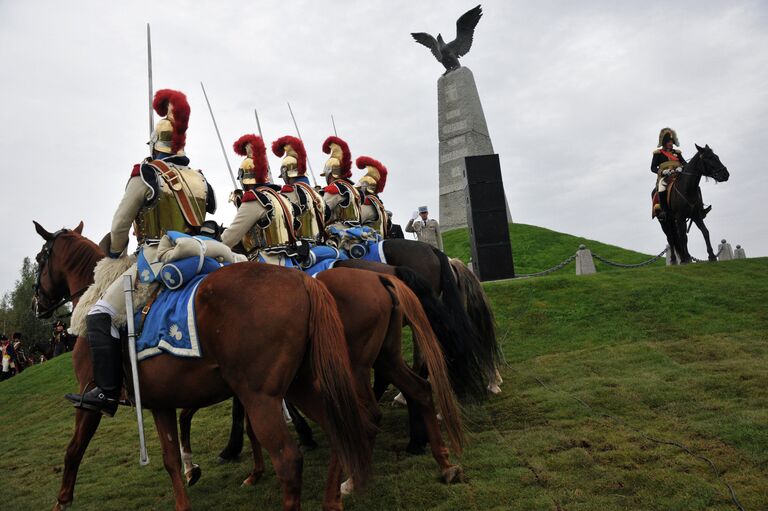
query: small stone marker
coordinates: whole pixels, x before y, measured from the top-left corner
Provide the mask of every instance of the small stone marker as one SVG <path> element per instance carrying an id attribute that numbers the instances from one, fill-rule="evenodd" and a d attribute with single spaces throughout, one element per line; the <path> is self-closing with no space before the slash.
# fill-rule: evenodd
<path id="1" fill-rule="evenodd" d="M 665 256 L 666 264 L 667 266 L 672 265 L 672 258 L 673 250 L 668 244 Z"/>
<path id="2" fill-rule="evenodd" d="M 745 250 L 740 246 L 742 245 L 737 245 L 734 254 L 734 258 L 737 259 L 746 259 Z"/>
<path id="3" fill-rule="evenodd" d="M 591 252 L 584 244 L 580 245 L 576 255 L 576 275 L 587 275 L 596 273 L 596 269 L 594 263 Z"/>
<path id="4" fill-rule="evenodd" d="M 734 255 L 730 244 L 726 242 L 726 240 L 722 238 L 721 243 L 718 247 L 718 260 L 721 261 L 732 260 Z"/>

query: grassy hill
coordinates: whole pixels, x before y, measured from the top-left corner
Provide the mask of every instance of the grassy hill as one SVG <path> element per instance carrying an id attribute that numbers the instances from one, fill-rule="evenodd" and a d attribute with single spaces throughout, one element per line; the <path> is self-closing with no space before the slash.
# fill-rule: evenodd
<path id="1" fill-rule="evenodd" d="M 644 254 L 584 238 L 558 232 L 536 226 L 516 223 L 508 225 L 513 252 L 516 274 L 534 273 L 553 267 L 574 253 L 582 243 L 593 252 L 612 261 L 627 264 L 635 264 L 649 259 L 652 255 Z M 444 249 L 447 254 L 467 262 L 472 255 L 467 228 L 451 230 L 443 233 Z M 618 269 L 594 259 L 597 272 L 613 271 Z M 565 274 L 576 272 L 572 263 L 557 272 Z M 663 259 L 653 264 L 659 267 L 665 264 Z"/>
<path id="2" fill-rule="evenodd" d="M 384 418 L 375 453 L 375 479 L 362 494 L 344 501 L 347 510 L 735 510 L 723 481 L 732 486 L 745 510 L 768 510 L 768 278 L 768 258 L 681 267 L 653 267 L 578 277 L 571 274 L 487 284 L 486 288 L 495 308 L 508 366 L 502 369 L 504 393 L 466 411 L 465 425 L 471 442 L 460 461 L 466 471 L 467 483 L 448 487 L 438 483 L 436 466 L 430 457 L 405 455 L 405 412 L 383 404 Z M 49 509 L 57 492 L 64 453 L 72 428 L 72 411 L 61 395 L 75 388 L 68 355 L 0 384 L 0 435 L 4 448 L 0 455 L 4 509 Z M 104 421 L 84 459 L 76 492 L 74 510 L 173 510 L 173 497 L 148 414 L 147 419 L 151 465 L 139 468 L 135 427 L 131 411 L 123 408 L 115 419 Z M 250 467 L 248 451 L 239 464 L 219 466 L 212 461 L 227 438 L 229 405 L 223 404 L 200 411 L 192 428 L 196 459 L 203 467 L 203 479 L 188 491 L 196 510 L 280 509 L 279 489 L 270 469 L 255 489 L 238 486 Z M 319 509 L 328 455 L 324 435 L 318 434 L 322 448 L 305 455 L 304 508 Z M 708 465 L 673 444 L 681 444 L 714 461 L 723 480 L 717 478 Z"/>

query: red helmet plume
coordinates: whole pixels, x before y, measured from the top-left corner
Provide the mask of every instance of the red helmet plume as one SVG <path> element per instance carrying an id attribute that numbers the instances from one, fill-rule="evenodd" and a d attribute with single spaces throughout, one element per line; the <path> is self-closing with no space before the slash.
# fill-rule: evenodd
<path id="1" fill-rule="evenodd" d="M 375 193 L 383 193 L 386 183 L 388 171 L 385 166 L 379 161 L 367 156 L 361 156 L 356 159 L 356 164 L 359 169 L 363 169 L 370 166 L 375 168 L 378 172 L 379 176 L 376 180 L 376 186 Z"/>
<path id="2" fill-rule="evenodd" d="M 336 136 L 329 136 L 324 142 L 322 148 L 323 152 L 327 154 L 331 154 L 331 144 L 337 144 L 341 149 L 342 153 L 342 157 L 340 160 L 340 166 L 343 172 L 342 178 L 348 178 L 352 176 L 351 167 L 352 165 L 351 152 L 347 143 L 343 140 Z"/>
<path id="3" fill-rule="evenodd" d="M 172 108 L 173 119 L 172 123 L 173 127 L 173 131 L 171 143 L 171 149 L 173 153 L 176 153 L 185 147 L 186 135 L 190 113 L 191 110 L 186 97 L 182 92 L 169 89 L 161 89 L 156 92 L 153 101 L 153 108 L 159 116 L 164 116 L 168 115 L 169 103 Z"/>
<path id="4" fill-rule="evenodd" d="M 281 157 L 285 155 L 285 146 L 290 145 L 293 149 L 295 153 L 293 156 L 297 159 L 297 168 L 299 175 L 305 175 L 307 159 L 307 154 L 303 143 L 299 138 L 287 135 L 275 140 L 272 144 L 272 151 L 276 156 Z"/>
<path id="5" fill-rule="evenodd" d="M 234 151 L 239 155 L 248 157 L 252 159 L 254 167 L 254 172 L 258 183 L 266 183 L 268 176 L 268 167 L 266 153 L 266 148 L 262 138 L 254 134 L 247 134 L 240 137 L 233 145 Z M 251 153 L 249 156 L 247 147 L 250 143 L 251 149 Z"/>

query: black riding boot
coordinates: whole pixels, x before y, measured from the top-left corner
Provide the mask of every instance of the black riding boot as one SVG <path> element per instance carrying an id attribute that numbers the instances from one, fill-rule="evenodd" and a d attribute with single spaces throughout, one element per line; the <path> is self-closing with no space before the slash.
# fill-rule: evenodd
<path id="1" fill-rule="evenodd" d="M 120 341 L 111 336 L 111 318 L 108 313 L 89 314 L 86 319 L 88 332 L 87 337 L 90 346 L 95 387 L 84 394 L 66 394 L 66 398 L 74 403 L 75 407 L 91 410 L 98 411 L 105 415 L 113 416 L 117 410 L 119 397 L 122 384 L 122 349 Z"/>
<path id="2" fill-rule="evenodd" d="M 666 220 L 668 213 L 667 194 L 667 190 L 658 192 L 659 206 L 660 204 L 661 210 L 658 216 L 659 220 Z"/>

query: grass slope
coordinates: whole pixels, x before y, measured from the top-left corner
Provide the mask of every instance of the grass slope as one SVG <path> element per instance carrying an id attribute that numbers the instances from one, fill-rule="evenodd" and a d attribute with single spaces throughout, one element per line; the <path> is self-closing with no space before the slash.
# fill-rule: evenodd
<path id="1" fill-rule="evenodd" d="M 734 510 L 727 491 L 705 463 L 672 445 L 653 442 L 649 437 L 685 444 L 696 453 L 712 459 L 747 511 L 768 509 L 768 320 L 766 313 L 768 258 L 723 263 L 640 269 L 581 277 L 564 275 L 488 284 L 486 288 L 496 312 L 508 365 L 502 369 L 504 393 L 468 410 L 465 421 L 471 443 L 461 460 L 469 481 L 449 487 L 438 483 L 436 466 L 430 457 L 405 455 L 405 412 L 384 406 L 384 418 L 375 453 L 375 478 L 363 494 L 344 500 L 347 510 Z M 63 455 L 71 432 L 72 412 L 61 396 L 75 387 L 67 355 L 0 384 L 0 435 L 5 450 L 0 454 L 4 510 L 50 509 L 59 486 Z M 147 414 L 151 465 L 138 467 L 137 441 L 132 411 L 123 408 L 115 419 L 105 420 L 85 456 L 77 488 L 74 510 L 173 510 L 172 493 Z M 227 439 L 229 404 L 222 404 L 199 412 L 192 434 L 197 460 L 203 467 L 203 479 L 189 491 L 195 510 L 279 509 L 281 494 L 271 469 L 254 489 L 238 486 L 249 470 L 248 450 L 238 464 L 219 466 L 212 461 Z M 306 509 L 319 509 L 328 453 L 324 435 L 318 434 L 321 448 L 305 456 L 303 500 Z"/>
<path id="2" fill-rule="evenodd" d="M 516 273 L 521 274 L 534 273 L 553 267 L 574 253 L 582 243 L 594 253 L 613 261 L 626 264 L 635 264 L 649 259 L 651 255 L 641 253 L 602 243 L 597 241 L 558 232 L 532 225 L 514 223 L 509 225 L 509 230 L 514 259 Z M 468 235 L 468 229 L 452 229 L 443 233 L 444 249 L 449 256 L 459 258 L 466 263 L 472 255 Z M 613 271 L 618 269 L 594 259 L 597 272 Z M 557 272 L 564 274 L 575 273 L 573 262 Z M 665 263 L 663 259 L 652 265 L 662 267 Z"/>

